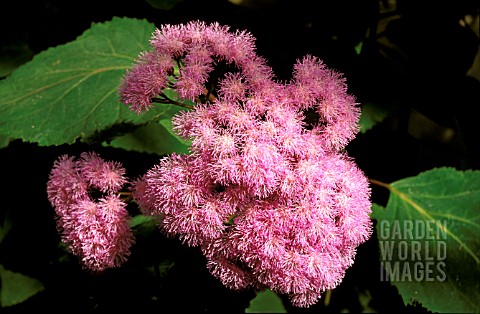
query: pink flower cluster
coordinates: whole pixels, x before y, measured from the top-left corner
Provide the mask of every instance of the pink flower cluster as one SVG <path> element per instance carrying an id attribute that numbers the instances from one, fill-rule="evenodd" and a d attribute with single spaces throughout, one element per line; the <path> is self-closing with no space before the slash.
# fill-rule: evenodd
<path id="1" fill-rule="evenodd" d="M 230 32 L 227 27 L 199 22 L 192 22 L 186 25 L 166 26 L 156 30 L 151 41 L 153 51 L 143 54 L 136 65 L 126 75 L 120 89 L 121 100 L 138 113 L 148 110 L 152 104 L 152 98 L 162 97 L 162 89 L 168 87 L 176 90 L 181 98 L 197 101 L 194 110 L 181 112 L 173 118 L 174 129 L 179 135 L 192 141 L 189 155 L 173 154 L 164 158 L 133 184 L 133 195 L 144 214 L 162 217 L 160 228 L 169 236 L 179 238 L 187 245 L 200 247 L 207 260 L 207 267 L 224 285 L 233 289 L 269 289 L 288 296 L 294 306 L 307 307 L 317 302 L 323 292 L 338 285 L 353 262 L 357 247 L 371 236 L 370 203 L 370 188 L 366 177 L 343 149 L 358 131 L 358 120 L 360 112 L 341 75 L 327 68 L 318 57 L 306 56 L 295 64 L 292 80 L 284 84 L 276 82 L 265 60 L 256 55 L 253 36 L 245 32 Z M 222 77 L 212 71 L 220 64 L 229 70 Z M 307 115 L 315 118 L 313 123 L 307 123 Z"/>
<path id="2" fill-rule="evenodd" d="M 57 220 L 57 228 L 61 234 L 62 240 L 73 254 L 79 257 L 86 268 L 95 272 L 100 272 L 108 268 L 119 266 L 126 260 L 130 253 L 130 247 L 134 242 L 134 238 L 128 223 L 130 218 L 126 209 L 127 204 L 118 196 L 119 189 L 128 181 L 125 177 L 125 170 L 119 163 L 106 161 L 95 153 L 82 153 L 79 159 L 66 155 L 61 156 L 54 164 L 47 183 L 47 192 L 49 201 L 55 209 Z M 93 196 L 96 192 L 100 197 Z"/>

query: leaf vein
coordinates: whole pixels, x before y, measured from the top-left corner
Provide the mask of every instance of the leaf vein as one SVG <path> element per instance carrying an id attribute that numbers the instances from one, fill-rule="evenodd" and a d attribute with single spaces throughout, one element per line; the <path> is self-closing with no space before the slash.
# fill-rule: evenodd
<path id="1" fill-rule="evenodd" d="M 390 186 L 390 191 L 396 194 L 404 201 L 414 208 L 418 213 L 427 218 L 431 220 L 434 220 L 436 225 L 446 233 L 450 237 L 456 241 L 460 246 L 460 247 L 464 247 L 466 252 L 474 259 L 477 264 L 480 264 L 480 257 L 477 256 L 467 244 L 466 244 L 447 228 L 441 224 L 440 224 L 422 207 L 405 194 L 391 185 Z"/>

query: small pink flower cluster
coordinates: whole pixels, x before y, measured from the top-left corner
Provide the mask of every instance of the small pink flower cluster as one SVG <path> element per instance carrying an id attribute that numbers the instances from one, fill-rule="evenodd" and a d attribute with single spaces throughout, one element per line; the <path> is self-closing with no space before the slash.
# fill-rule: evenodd
<path id="1" fill-rule="evenodd" d="M 307 307 L 317 302 L 323 292 L 338 285 L 353 262 L 357 247 L 371 236 L 370 203 L 370 188 L 366 177 L 343 149 L 358 131 L 359 110 L 341 75 L 329 69 L 318 58 L 307 56 L 295 64 L 292 80 L 287 84 L 276 83 L 265 61 L 255 54 L 254 38 L 246 32 L 230 32 L 227 27 L 199 22 L 192 22 L 186 25 L 166 26 L 156 30 L 151 41 L 153 51 L 144 54 L 124 79 L 120 91 L 121 100 L 138 113 L 148 110 L 152 104 L 152 98 L 159 96 L 164 87 L 174 88 L 180 97 L 191 100 L 200 99 L 207 89 L 216 99 L 196 104 L 194 110 L 181 112 L 173 118 L 174 129 L 181 136 L 193 141 L 188 155 L 173 154 L 164 158 L 133 184 L 133 196 L 145 215 L 162 216 L 161 228 L 168 236 L 177 237 L 189 246 L 199 246 L 208 260 L 207 267 L 224 285 L 233 289 L 267 288 L 289 297 L 294 306 Z M 230 71 L 223 76 L 211 75 L 214 67 L 223 62 Z M 307 123 L 307 114 L 316 118 L 315 123 Z M 206 88 L 216 77 L 216 88 Z M 179 68 L 176 74 L 175 63 Z"/>
<path id="2" fill-rule="evenodd" d="M 100 272 L 108 268 L 119 266 L 125 261 L 130 253 L 130 247 L 134 242 L 134 238 L 128 223 L 130 218 L 126 209 L 127 204 L 121 200 L 118 194 L 119 190 L 127 181 L 125 177 L 125 170 L 119 163 L 104 161 L 97 153 L 82 153 L 79 159 L 65 155 L 61 156 L 54 164 L 47 183 L 47 192 L 49 201 L 55 209 L 57 220 L 57 226 L 63 241 L 71 252 L 82 260 L 84 267 L 95 272 Z M 96 192 L 101 196 L 97 199 L 90 195 Z"/>
<path id="3" fill-rule="evenodd" d="M 139 113 L 149 109 L 152 105 L 152 98 L 162 96 L 162 90 L 167 87 L 175 89 L 179 96 L 185 99 L 196 100 L 197 96 L 204 94 L 209 76 L 207 75 L 214 69 L 214 65 L 223 62 L 230 64 L 235 63 L 244 69 L 242 77 L 234 75 L 224 83 L 237 86 L 225 86 L 226 93 L 241 94 L 244 85 L 238 79 L 247 79 L 250 85 L 255 86 L 260 90 L 264 88 L 264 84 L 271 81 L 271 73 L 264 60 L 256 55 L 254 51 L 254 38 L 247 32 L 230 33 L 228 26 L 222 26 L 216 23 L 210 25 L 200 22 L 193 22 L 185 25 L 165 25 L 155 31 L 151 40 L 152 51 L 141 53 L 134 67 L 128 71 L 119 91 L 122 102 L 130 105 L 131 109 Z M 178 74 L 175 70 L 176 65 L 180 67 Z M 174 75 L 175 81 L 170 80 Z"/>

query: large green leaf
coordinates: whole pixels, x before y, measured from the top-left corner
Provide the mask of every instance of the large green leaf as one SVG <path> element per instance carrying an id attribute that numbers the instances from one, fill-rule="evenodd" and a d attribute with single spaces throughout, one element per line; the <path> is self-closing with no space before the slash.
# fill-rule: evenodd
<path id="1" fill-rule="evenodd" d="M 129 69 L 140 52 L 149 49 L 149 41 L 156 26 L 144 20 L 117 17 L 108 22 L 95 24 L 74 41 L 39 53 L 31 61 L 20 67 L 4 80 L 0 81 L 0 134 L 30 142 L 36 142 L 40 145 L 55 145 L 74 142 L 79 138 L 85 141 L 92 140 L 103 140 L 108 136 L 113 137 L 117 134 L 104 134 L 107 130 L 128 133 L 136 126 L 162 117 L 169 118 L 168 111 L 171 105 L 159 105 L 146 114 L 138 115 L 130 111 L 128 107 L 119 102 L 117 91 L 122 75 Z"/>
<path id="2" fill-rule="evenodd" d="M 0 277 L 1 281 L 0 298 L 0 302 L 2 307 L 12 306 L 25 301 L 26 300 L 39 292 L 44 290 L 43 284 L 38 280 L 27 276 L 20 273 L 13 272 L 6 269 L 0 264 Z"/>
<path id="3" fill-rule="evenodd" d="M 372 180 L 372 183 L 389 188 L 390 196 L 385 208 L 375 204 L 373 208 L 372 218 L 376 218 L 381 264 L 385 271 L 382 275 L 382 280 L 390 280 L 398 289 L 406 304 L 417 301 L 430 310 L 436 312 L 480 313 L 480 171 L 459 171 L 452 168 L 437 168 L 422 173 L 414 177 L 407 178 L 388 184 Z"/>

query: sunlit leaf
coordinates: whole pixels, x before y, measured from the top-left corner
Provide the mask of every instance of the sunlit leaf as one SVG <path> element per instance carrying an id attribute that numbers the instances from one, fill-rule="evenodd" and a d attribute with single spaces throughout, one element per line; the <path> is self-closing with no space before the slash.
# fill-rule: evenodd
<path id="1" fill-rule="evenodd" d="M 382 280 L 388 280 L 396 286 L 406 304 L 417 301 L 433 312 L 445 312 L 480 313 L 480 171 L 459 171 L 452 168 L 436 168 L 413 177 L 403 179 L 390 184 L 383 183 L 372 180 L 372 183 L 377 184 L 389 189 L 390 195 L 386 208 L 374 204 L 372 217 L 378 221 L 376 227 L 378 235 L 381 264 L 384 270 L 381 275 Z"/>
<path id="2" fill-rule="evenodd" d="M 6 269 L 0 264 L 0 278 L 1 282 L 0 297 L 0 302 L 2 307 L 7 307 L 12 306 L 25 301 L 36 294 L 44 290 L 43 284 L 38 280 L 27 276 L 23 274 L 10 271 Z"/>
<path id="3" fill-rule="evenodd" d="M 138 115 L 130 111 L 128 107 L 119 103 L 117 91 L 122 76 L 129 69 L 140 52 L 149 49 L 149 41 L 156 26 L 144 20 L 116 17 L 108 22 L 95 24 L 75 40 L 69 43 L 49 49 L 36 55 L 33 59 L 16 70 L 8 77 L 0 82 L 0 134 L 5 136 L 30 142 L 36 142 L 40 145 L 55 145 L 74 142 L 79 139 L 86 141 L 94 139 L 101 140 L 101 135 L 112 137 L 116 134 L 102 134 L 107 130 L 128 131 L 134 126 L 162 118 L 172 105 L 156 106 L 146 114 Z"/>

